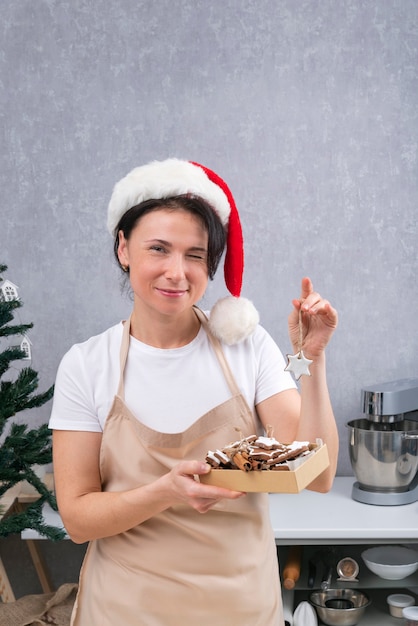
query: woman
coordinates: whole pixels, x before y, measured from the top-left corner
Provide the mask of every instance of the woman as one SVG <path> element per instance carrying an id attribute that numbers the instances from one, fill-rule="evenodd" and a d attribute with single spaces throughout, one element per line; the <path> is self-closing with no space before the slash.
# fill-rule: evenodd
<path id="1" fill-rule="evenodd" d="M 204 460 L 208 449 L 219 448 L 241 436 L 261 433 L 269 424 L 280 441 L 324 439 L 328 446 L 332 464 L 309 487 L 319 491 L 329 491 L 336 469 L 339 439 L 326 385 L 324 350 L 337 324 L 337 312 L 315 291 L 308 277 L 302 280 L 302 291 L 289 318 L 290 337 L 298 351 L 300 309 L 304 326 L 303 352 L 311 360 L 310 375 L 302 378 L 300 395 L 277 346 L 258 323 L 258 315 L 251 303 L 240 296 L 243 267 L 242 235 L 238 213 L 229 188 L 214 172 L 195 163 L 172 159 L 136 168 L 115 186 L 108 210 L 108 226 L 114 237 L 115 253 L 122 270 L 128 274 L 135 301 L 130 319 L 73 348 L 65 355 L 58 371 L 52 416 L 55 482 L 59 508 L 68 533 L 76 543 L 90 542 L 81 573 L 79 592 L 73 615 L 72 626 L 174 626 L 188 624 L 227 626 L 283 626 L 277 556 L 269 519 L 268 494 L 246 494 L 199 483 L 198 476 L 211 470 Z M 218 265 L 226 244 L 224 268 L 226 285 L 232 295 L 216 303 L 208 317 L 196 307 Z"/>

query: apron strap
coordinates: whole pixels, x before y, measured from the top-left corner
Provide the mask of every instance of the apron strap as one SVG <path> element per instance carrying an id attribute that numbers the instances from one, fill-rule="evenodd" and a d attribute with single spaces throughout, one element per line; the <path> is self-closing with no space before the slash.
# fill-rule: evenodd
<path id="1" fill-rule="evenodd" d="M 233 396 L 240 395 L 240 391 L 222 349 L 219 339 L 212 334 L 209 328 L 208 319 L 202 310 L 195 306 L 194 311 L 197 317 L 203 326 L 208 336 L 221 367 L 230 390 Z M 129 318 L 124 322 L 122 339 L 120 353 L 120 376 L 117 394 L 124 401 L 124 372 L 128 354 L 130 338 L 131 314 Z"/>
<path id="2" fill-rule="evenodd" d="M 132 312 L 128 319 L 124 322 L 122 339 L 120 351 L 120 376 L 117 394 L 124 401 L 124 372 L 128 354 L 129 350 L 130 332 Z"/>
<path id="3" fill-rule="evenodd" d="M 211 343 L 219 362 L 231 392 L 233 396 L 241 393 L 222 349 L 219 339 L 211 333 L 208 322 L 208 319 L 204 312 L 196 306 L 194 306 L 194 311 L 199 320 L 203 325 Z"/>

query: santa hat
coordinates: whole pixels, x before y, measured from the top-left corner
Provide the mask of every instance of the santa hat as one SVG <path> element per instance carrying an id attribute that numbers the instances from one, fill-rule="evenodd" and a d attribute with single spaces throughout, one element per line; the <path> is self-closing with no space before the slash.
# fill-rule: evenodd
<path id="1" fill-rule="evenodd" d="M 224 267 L 225 284 L 231 295 L 218 301 L 211 310 L 209 323 L 211 331 L 221 340 L 230 345 L 240 342 L 252 333 L 259 321 L 259 316 L 253 304 L 245 298 L 240 297 L 242 285 L 244 258 L 242 229 L 234 198 L 226 183 L 213 171 L 197 163 L 173 158 L 162 161 L 157 161 L 135 168 L 115 185 L 108 207 L 108 229 L 114 237 L 121 217 L 131 208 L 149 199 L 162 199 L 182 195 L 192 195 L 200 197 L 208 203 L 219 217 L 227 232 L 227 240 Z"/>

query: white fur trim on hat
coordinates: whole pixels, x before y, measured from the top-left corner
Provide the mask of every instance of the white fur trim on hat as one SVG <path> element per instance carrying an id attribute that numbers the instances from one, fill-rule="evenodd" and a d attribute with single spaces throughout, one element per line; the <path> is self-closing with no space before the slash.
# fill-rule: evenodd
<path id="1" fill-rule="evenodd" d="M 122 216 L 131 208 L 147 200 L 165 198 L 187 194 L 199 196 L 209 203 L 216 212 L 224 226 L 227 225 L 231 208 L 228 200 L 222 189 L 208 178 L 203 169 L 188 161 L 173 158 L 162 161 L 154 161 L 148 164 L 135 168 L 130 172 L 115 185 L 108 207 L 108 216 L 107 223 L 108 229 L 112 235 L 116 234 L 115 230 Z"/>
<path id="2" fill-rule="evenodd" d="M 232 345 L 238 343 L 251 335 L 259 322 L 259 314 L 251 301 L 242 297 L 227 296 L 217 301 L 211 311 L 209 321 L 209 327 L 212 333 L 219 339 L 228 345 Z"/>

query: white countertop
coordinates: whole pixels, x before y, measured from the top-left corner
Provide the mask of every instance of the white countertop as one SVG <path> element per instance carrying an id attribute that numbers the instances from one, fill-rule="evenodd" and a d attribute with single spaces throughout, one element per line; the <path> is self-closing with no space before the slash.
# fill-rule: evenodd
<path id="1" fill-rule="evenodd" d="M 352 499 L 351 492 L 355 477 L 336 477 L 331 492 L 322 494 L 305 490 L 298 494 L 270 494 L 270 516 L 277 544 L 287 545 L 299 543 L 310 544 L 332 543 L 337 544 L 385 542 L 386 543 L 400 542 L 405 543 L 418 543 L 418 502 L 399 506 L 379 506 L 360 503 Z M 62 527 L 61 517 L 47 505 L 44 505 L 44 519 L 47 524 Z M 23 539 L 42 539 L 36 531 L 28 529 L 21 534 Z"/>
<path id="2" fill-rule="evenodd" d="M 300 543 L 308 544 L 333 543 L 367 543 L 376 542 L 387 543 L 400 542 L 405 543 L 418 541 L 418 502 L 399 506 L 379 506 L 361 503 L 352 499 L 351 493 L 355 477 L 336 477 L 331 492 L 322 494 L 305 490 L 298 494 L 270 494 L 270 512 L 276 543 L 284 545 Z"/>

